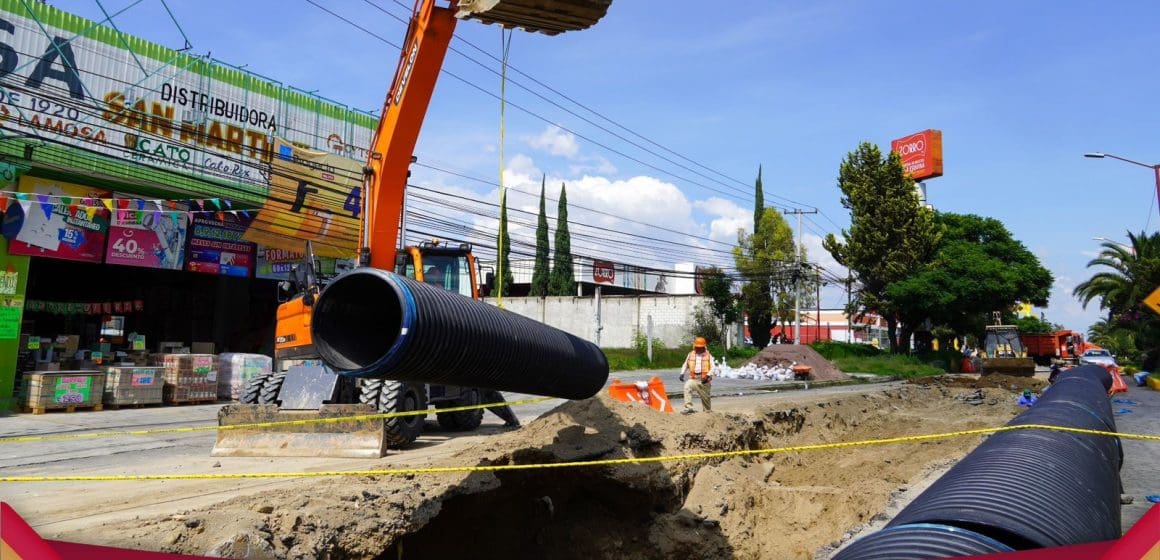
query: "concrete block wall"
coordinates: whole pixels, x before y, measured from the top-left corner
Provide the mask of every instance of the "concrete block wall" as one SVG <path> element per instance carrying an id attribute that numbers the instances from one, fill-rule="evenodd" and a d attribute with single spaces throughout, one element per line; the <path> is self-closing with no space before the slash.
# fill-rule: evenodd
<path id="1" fill-rule="evenodd" d="M 645 334 L 650 314 L 653 322 L 653 337 L 663 342 L 666 347 L 680 347 L 690 344 L 692 335 L 689 331 L 697 305 L 707 304 L 708 299 L 702 296 L 604 296 L 600 298 L 602 330 L 597 340 L 596 297 L 553 297 L 539 298 L 529 297 L 503 298 L 503 309 L 537 320 L 608 348 L 624 348 L 633 346 L 634 336 L 638 331 Z M 498 302 L 493 298 L 488 298 L 487 302 L 494 305 Z"/>

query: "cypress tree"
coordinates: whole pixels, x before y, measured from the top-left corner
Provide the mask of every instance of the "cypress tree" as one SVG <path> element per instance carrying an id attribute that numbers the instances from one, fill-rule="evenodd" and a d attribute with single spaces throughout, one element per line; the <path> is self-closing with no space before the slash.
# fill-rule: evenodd
<path id="1" fill-rule="evenodd" d="M 571 296 L 576 294 L 576 287 L 572 255 L 570 251 L 570 236 L 568 228 L 566 188 L 562 183 L 561 193 L 559 198 L 557 222 L 555 237 L 555 250 L 549 286 L 549 294 L 557 296 Z"/>
<path id="2" fill-rule="evenodd" d="M 514 277 L 511 269 L 510 258 L 511 241 L 508 231 L 508 224 L 506 204 L 506 194 L 501 197 L 501 205 L 499 229 L 500 266 L 497 290 L 497 294 L 505 296 L 510 295 L 511 287 L 514 283 Z"/>
<path id="3" fill-rule="evenodd" d="M 542 178 L 540 202 L 536 234 L 536 253 L 530 293 L 531 296 L 540 297 L 548 295 L 550 278 L 550 261 L 549 230 L 546 212 L 545 185 L 546 177 Z"/>
<path id="4" fill-rule="evenodd" d="M 764 208 L 764 203 L 762 179 L 762 167 L 759 163 L 759 168 L 755 186 L 755 196 L 754 219 L 753 233 L 756 235 L 758 232 L 759 226 Z"/>

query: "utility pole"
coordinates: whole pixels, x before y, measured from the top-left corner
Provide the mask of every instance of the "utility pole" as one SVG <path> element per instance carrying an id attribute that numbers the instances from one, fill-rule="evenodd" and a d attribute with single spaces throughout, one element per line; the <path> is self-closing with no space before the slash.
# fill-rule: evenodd
<path id="1" fill-rule="evenodd" d="M 852 271 L 848 270 L 848 277 L 846 282 L 847 296 L 847 305 L 845 313 L 847 320 L 847 329 L 846 331 L 848 343 L 853 343 L 854 339 L 852 329 L 852 312 L 851 308 L 852 302 Z"/>
<path id="2" fill-rule="evenodd" d="M 797 217 L 797 240 L 795 246 L 795 257 L 796 267 L 794 275 L 795 293 L 795 328 L 794 345 L 800 345 L 801 341 L 801 323 L 800 310 L 801 288 L 801 280 L 802 276 L 801 271 L 802 264 L 801 257 L 801 248 L 804 246 L 802 242 L 802 214 L 817 214 L 818 210 L 816 208 L 811 211 L 805 211 L 801 209 L 783 210 L 787 214 L 795 214 Z"/>

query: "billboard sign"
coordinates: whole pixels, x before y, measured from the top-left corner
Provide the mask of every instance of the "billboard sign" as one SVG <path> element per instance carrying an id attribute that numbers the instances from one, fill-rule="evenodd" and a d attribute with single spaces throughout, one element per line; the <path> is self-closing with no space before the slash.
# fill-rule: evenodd
<path id="1" fill-rule="evenodd" d="M 109 229 L 109 211 L 103 208 L 94 208 L 95 204 L 83 204 L 84 200 L 105 197 L 109 192 L 79 185 L 40 178 L 25 176 L 19 180 L 19 192 L 29 193 L 28 200 L 19 202 L 24 215 L 22 224 L 9 245 L 9 254 L 34 256 L 99 263 L 104 255 L 106 239 Z"/>
<path id="2" fill-rule="evenodd" d="M 247 186 L 253 202 L 264 200 L 269 190 L 269 166 L 275 137 L 365 162 L 366 148 L 378 119 L 207 58 L 180 52 L 134 37 L 39 2 L 0 1 L 0 123 L 7 133 L 20 133 L 188 175 Z M 113 174 L 141 173 L 132 165 L 105 170 Z"/>
<path id="3" fill-rule="evenodd" d="M 615 264 L 607 261 L 598 260 L 594 260 L 592 276 L 593 282 L 607 284 L 614 284 L 616 279 Z"/>
<path id="4" fill-rule="evenodd" d="M 196 216 L 192 222 L 186 267 L 188 271 L 240 277 L 248 277 L 255 259 L 255 244 L 243 241 L 243 234 L 246 228 L 241 224 L 214 219 L 207 216 Z"/>
<path id="5" fill-rule="evenodd" d="M 891 141 L 891 150 L 900 154 L 905 171 L 916 181 L 943 176 L 943 152 L 941 130 L 928 129 L 896 140 Z"/>
<path id="6" fill-rule="evenodd" d="M 244 240 L 290 251 L 301 251 L 305 241 L 312 241 L 315 256 L 341 258 L 354 258 L 358 252 L 363 164 L 352 159 L 323 151 L 309 150 L 276 138 L 274 159 L 269 163 L 271 171 L 269 182 L 272 191 L 278 195 L 268 197 L 245 233 Z"/>
<path id="7" fill-rule="evenodd" d="M 187 226 L 187 213 L 181 212 L 116 209 L 114 213 L 105 258 L 107 264 L 114 264 L 172 270 L 181 270 L 184 260 Z"/>

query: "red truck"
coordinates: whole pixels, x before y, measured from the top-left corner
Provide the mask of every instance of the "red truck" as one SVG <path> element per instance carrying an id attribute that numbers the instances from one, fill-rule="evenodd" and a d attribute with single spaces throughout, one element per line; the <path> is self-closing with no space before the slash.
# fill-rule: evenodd
<path id="1" fill-rule="evenodd" d="M 1097 346 L 1086 342 L 1082 333 L 1068 330 L 1061 330 L 1053 333 L 1022 333 L 1020 337 L 1026 350 L 1027 356 L 1033 358 L 1039 365 L 1050 365 L 1054 359 L 1074 364 L 1078 364 L 1078 358 L 1086 350 L 1100 348 Z"/>

